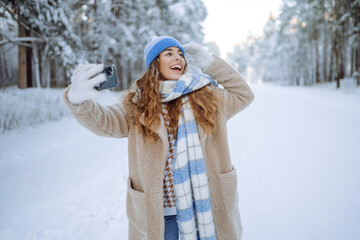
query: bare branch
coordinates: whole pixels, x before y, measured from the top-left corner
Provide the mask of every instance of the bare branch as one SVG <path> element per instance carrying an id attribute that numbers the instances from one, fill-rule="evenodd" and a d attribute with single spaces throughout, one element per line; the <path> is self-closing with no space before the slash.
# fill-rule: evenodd
<path id="1" fill-rule="evenodd" d="M 12 38 L 6 35 L 4 32 L 0 31 L 0 35 L 4 36 L 7 40 L 4 40 L 0 41 L 0 46 L 9 43 L 11 43 L 22 46 L 32 48 L 32 45 L 28 43 L 23 43 L 26 42 L 42 42 L 40 43 L 46 42 L 42 39 L 33 37 L 18 37 Z"/>

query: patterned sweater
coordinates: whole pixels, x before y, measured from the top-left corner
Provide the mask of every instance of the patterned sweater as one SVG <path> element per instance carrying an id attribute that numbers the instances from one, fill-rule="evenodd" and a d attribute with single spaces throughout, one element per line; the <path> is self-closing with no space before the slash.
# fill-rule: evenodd
<path id="1" fill-rule="evenodd" d="M 166 163 L 165 171 L 164 176 L 163 188 L 164 192 L 163 196 L 164 202 L 164 216 L 172 215 L 176 215 L 176 209 L 175 198 L 174 189 L 173 172 L 172 167 L 174 156 L 174 150 L 175 138 L 172 132 L 172 131 L 167 128 L 168 137 L 169 145 L 169 151 Z M 167 109 L 167 105 L 166 103 L 162 103 L 161 105 L 162 109 L 162 113 L 164 117 L 165 125 L 169 126 L 170 117 Z"/>

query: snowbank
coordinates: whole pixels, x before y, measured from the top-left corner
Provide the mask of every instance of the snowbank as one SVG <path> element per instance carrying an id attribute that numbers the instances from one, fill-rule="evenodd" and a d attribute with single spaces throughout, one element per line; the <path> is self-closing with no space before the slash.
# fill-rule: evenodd
<path id="1" fill-rule="evenodd" d="M 0 133 L 3 132 L 27 126 L 34 126 L 49 121 L 55 121 L 69 115 L 65 106 L 62 100 L 62 95 L 63 89 L 45 89 L 35 88 L 19 89 L 16 87 L 8 87 L 6 88 L 0 89 Z"/>
<path id="2" fill-rule="evenodd" d="M 42 123 L 50 121 L 56 121 L 70 115 L 62 99 L 64 89 L 31 88 L 23 89 L 19 89 L 16 87 L 9 87 L 0 89 L 0 134 L 12 130 L 25 127 L 36 126 Z M 109 90 L 105 90 L 102 95 L 102 99 L 97 100 L 104 104 L 111 104 L 115 102 L 117 98 L 119 98 L 121 93 L 114 92 Z"/>

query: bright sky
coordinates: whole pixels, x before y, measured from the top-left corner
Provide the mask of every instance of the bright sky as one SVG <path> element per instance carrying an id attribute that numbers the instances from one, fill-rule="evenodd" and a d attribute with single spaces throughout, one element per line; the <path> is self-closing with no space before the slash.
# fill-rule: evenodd
<path id="1" fill-rule="evenodd" d="M 205 42 L 216 42 L 220 49 L 222 57 L 226 57 L 227 52 L 232 52 L 233 46 L 243 41 L 245 41 L 250 32 L 255 35 L 262 35 L 262 30 L 269 16 L 270 12 L 274 14 L 279 14 L 280 8 L 281 0 L 221 0 L 223 1 L 215 0 L 203 0 L 207 8 L 208 14 L 207 18 L 203 24 L 205 36 Z"/>

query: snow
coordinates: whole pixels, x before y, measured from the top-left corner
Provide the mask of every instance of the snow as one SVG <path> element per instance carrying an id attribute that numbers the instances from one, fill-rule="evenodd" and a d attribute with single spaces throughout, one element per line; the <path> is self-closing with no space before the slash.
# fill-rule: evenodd
<path id="1" fill-rule="evenodd" d="M 360 134 L 360 95 L 351 95 L 323 90 L 308 88 L 284 87 L 265 86 L 253 87 L 256 97 L 254 103 L 244 113 L 239 115 L 229 123 L 231 131 L 229 131 L 230 145 L 238 172 L 239 177 L 240 207 L 244 228 L 244 239 L 279 239 L 288 240 L 307 239 L 311 240 L 330 239 L 360 239 L 360 231 L 358 227 L 360 220 L 360 149 L 357 144 Z"/>
<path id="2" fill-rule="evenodd" d="M 243 240 L 304 240 L 333 240 L 338 239 L 347 240 L 360 239 L 360 230 L 358 226 L 360 219 L 360 149 L 358 145 L 360 134 L 360 95 L 306 87 L 301 88 L 265 85 L 252 86 L 256 96 L 252 105 L 229 121 L 229 143 L 233 162 L 238 174 L 239 206 L 244 227 Z M 125 204 L 126 192 L 126 180 L 128 175 L 127 154 L 127 140 L 98 137 L 80 126 L 73 118 L 66 117 L 56 122 L 48 122 L 35 127 L 29 127 L 0 134 L 0 239 L 127 239 L 127 221 Z"/>
<path id="3" fill-rule="evenodd" d="M 127 160 L 126 156 L 127 146 L 126 139 L 99 138 L 80 126 L 72 118 L 66 118 L 58 122 L 47 123 L 33 129 L 28 129 L 21 131 L 14 131 L 1 137 L 0 187 L 1 191 L 0 210 L 1 214 L 0 225 L 0 239 L 121 239 L 124 233 L 117 230 L 126 229 L 125 200 L 127 172 Z"/>

